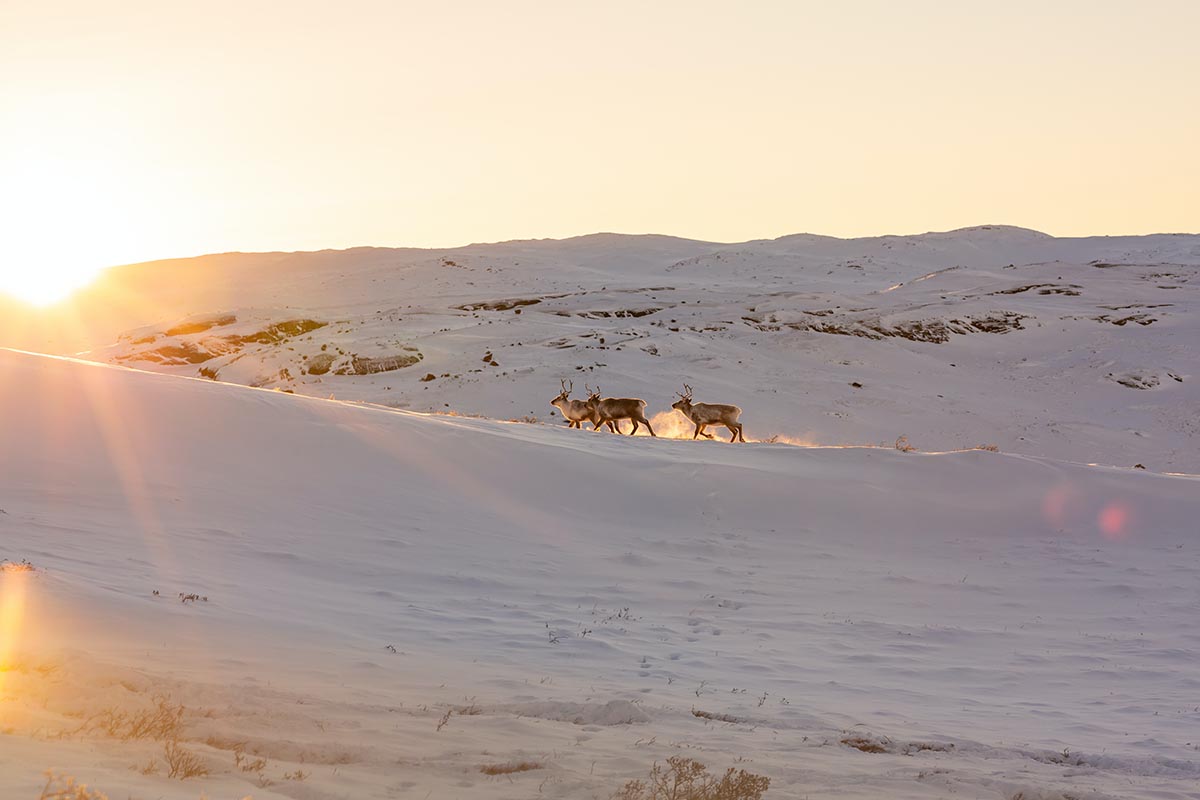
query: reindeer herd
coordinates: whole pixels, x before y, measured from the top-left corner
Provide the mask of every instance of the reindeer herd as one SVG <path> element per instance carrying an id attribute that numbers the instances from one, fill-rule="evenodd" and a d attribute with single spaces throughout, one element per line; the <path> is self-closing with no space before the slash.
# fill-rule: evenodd
<path id="1" fill-rule="evenodd" d="M 572 400 L 573 382 L 560 381 L 561 391 L 550 403 L 558 408 L 571 428 L 581 428 L 583 422 L 592 422 L 596 431 L 605 424 L 612 433 L 622 434 L 620 422 L 628 419 L 633 423 L 629 435 L 635 434 L 640 424 L 645 425 L 651 436 L 656 436 L 645 414 L 646 401 L 635 398 L 603 398 L 598 387 L 594 389 L 586 385 L 587 400 Z M 711 425 L 723 425 L 731 434 L 730 442 L 738 441 L 745 442 L 739 420 L 741 409 L 736 405 L 699 403 L 692 402 L 692 388 L 684 383 L 684 392 L 677 393 L 680 399 L 671 405 L 696 425 L 693 440 L 700 436 L 712 439 L 713 435 L 705 432 L 705 428 Z"/>

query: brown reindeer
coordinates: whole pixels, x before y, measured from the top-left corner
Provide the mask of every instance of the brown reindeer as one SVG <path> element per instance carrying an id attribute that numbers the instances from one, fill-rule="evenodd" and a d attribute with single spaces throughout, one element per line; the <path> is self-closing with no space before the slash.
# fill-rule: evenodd
<path id="1" fill-rule="evenodd" d="M 588 386 L 589 402 L 593 404 L 599 416 L 594 429 L 598 429 L 602 423 L 609 425 L 610 429 L 616 424 L 616 432 L 620 433 L 619 421 L 626 419 L 632 420 L 633 427 L 629 434 L 634 435 L 638 429 L 639 423 L 644 424 L 652 436 L 656 436 L 644 412 L 646 404 L 644 400 L 633 398 L 601 398 L 600 388 L 592 389 Z"/>
<path id="2" fill-rule="evenodd" d="M 705 427 L 709 425 L 724 425 L 732 434 L 730 442 L 738 441 L 745 442 L 742 432 L 742 425 L 739 421 L 741 410 L 738 406 L 725 404 L 692 403 L 692 388 L 684 383 L 685 392 L 679 394 L 680 399 L 671 406 L 679 411 L 696 424 L 693 440 L 702 435 L 712 439 L 712 435 L 705 432 Z"/>
<path id="3" fill-rule="evenodd" d="M 551 405 L 557 407 L 568 422 L 570 428 L 580 428 L 583 421 L 592 422 L 597 421 L 597 413 L 592 402 L 588 400 L 570 400 L 569 396 L 573 390 L 573 380 L 569 387 L 566 381 L 560 379 L 561 391 L 555 398 L 550 401 Z"/>

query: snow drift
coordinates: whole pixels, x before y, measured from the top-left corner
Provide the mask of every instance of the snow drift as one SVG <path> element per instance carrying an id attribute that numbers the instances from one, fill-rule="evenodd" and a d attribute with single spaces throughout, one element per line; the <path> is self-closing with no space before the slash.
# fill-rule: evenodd
<path id="1" fill-rule="evenodd" d="M 592 434 L 555 427 L 409 413 L 0 350 L 0 559 L 34 567 L 0 572 L 5 640 L 0 662 L 0 785 L 6 797 L 34 797 L 46 766 L 68 771 L 116 796 L 209 797 L 602 797 L 680 748 L 720 770 L 739 759 L 773 780 L 769 796 L 1189 797 L 1200 775 L 1195 664 L 1200 651 L 1198 479 L 981 451 L 924 454 L 885 449 L 698 443 Z M 163 775 L 161 742 L 112 738 L 86 722 L 115 709 L 148 708 L 155 694 L 185 707 L 179 742 L 206 765 L 210 776 L 180 783 Z M 534 760 L 540 768 L 497 779 L 478 768 L 507 759 Z"/>

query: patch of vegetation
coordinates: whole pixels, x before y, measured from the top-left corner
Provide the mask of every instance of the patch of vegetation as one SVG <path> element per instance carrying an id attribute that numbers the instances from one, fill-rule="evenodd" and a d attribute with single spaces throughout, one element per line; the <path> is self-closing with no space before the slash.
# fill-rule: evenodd
<path id="1" fill-rule="evenodd" d="M 115 356 L 116 361 L 149 361 L 165 365 L 199 364 L 213 358 L 214 354 L 189 342 L 185 342 L 178 345 L 166 345 L 153 349 Z"/>
<path id="2" fill-rule="evenodd" d="M 121 711 L 113 707 L 106 708 L 86 719 L 72 734 L 100 733 L 106 736 L 124 741 L 148 740 L 161 741 L 177 741 L 182 733 L 182 721 L 185 710 L 184 705 L 174 703 L 169 695 L 155 694 L 152 699 L 151 708 L 132 712 Z"/>
<path id="3" fill-rule="evenodd" d="M 676 756 L 667 759 L 666 765 L 655 763 L 647 779 L 629 781 L 613 796 L 613 800 L 760 800 L 769 787 L 771 779 L 743 770 L 727 769 L 723 775 L 718 777 L 708 772 L 704 764 L 695 760 Z"/>
<path id="4" fill-rule="evenodd" d="M 164 756 L 166 763 L 168 777 L 184 780 L 194 777 L 201 777 L 208 774 L 208 769 L 197 756 L 181 747 L 176 739 L 165 742 L 164 751 Z"/>
<path id="5" fill-rule="evenodd" d="M 65 776 L 60 776 L 48 770 L 46 774 L 47 780 L 39 796 L 39 800 L 109 800 L 107 795 L 84 784 L 77 783 L 75 777 Z"/>
<path id="6" fill-rule="evenodd" d="M 904 755 L 911 755 L 921 752 L 948 752 L 954 749 L 954 744 L 933 742 L 908 742 L 898 743 L 886 737 L 878 737 L 854 735 L 842 737 L 839 743 L 866 753 L 877 754 L 888 753 Z"/>
<path id="7" fill-rule="evenodd" d="M 235 323 L 238 318 L 234 315 L 223 315 L 218 317 L 205 320 L 186 321 L 166 330 L 165 334 L 169 336 L 176 336 L 189 335 L 203 332 L 215 327 L 226 326 Z"/>
<path id="8" fill-rule="evenodd" d="M 480 766 L 479 771 L 490 776 L 506 775 L 536 770 L 543 768 L 543 765 L 537 762 L 527 761 L 521 761 L 517 762 L 511 762 L 504 764 L 498 764 L 484 765 Z"/>
<path id="9" fill-rule="evenodd" d="M 275 344 L 290 338 L 314 331 L 326 326 L 328 323 L 318 321 L 310 319 L 295 319 L 275 323 L 260 331 L 246 335 L 225 337 L 225 340 L 233 344 L 242 345 L 249 343 L 268 344 Z"/>
<path id="10" fill-rule="evenodd" d="M 841 739 L 839 743 L 866 753 L 880 754 L 889 752 L 888 745 L 891 743 L 885 740 L 880 740 L 858 736 L 849 736 Z"/>
<path id="11" fill-rule="evenodd" d="M 305 373 L 312 375 L 323 375 L 329 372 L 336 358 L 333 354 L 323 352 L 307 359 L 305 363 Z"/>
<path id="12" fill-rule="evenodd" d="M 693 708 L 691 712 L 693 716 L 703 719 L 731 723 L 741 723 L 746 721 L 733 715 L 705 711 L 699 709 Z"/>

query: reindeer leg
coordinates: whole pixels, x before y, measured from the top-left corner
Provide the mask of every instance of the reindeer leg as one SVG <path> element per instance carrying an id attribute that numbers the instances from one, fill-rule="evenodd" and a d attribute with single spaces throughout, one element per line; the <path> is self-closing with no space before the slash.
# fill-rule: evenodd
<path id="1" fill-rule="evenodd" d="M 742 424 L 738 423 L 737 428 L 738 438 L 741 443 L 745 443 L 743 432 L 743 428 Z"/>
<path id="2" fill-rule="evenodd" d="M 694 441 L 700 435 L 702 426 L 697 422 L 693 436 Z"/>
<path id="3" fill-rule="evenodd" d="M 734 427 L 730 425 L 726 425 L 727 429 L 731 432 L 731 436 L 730 443 L 735 442 L 737 438 L 737 431 Z"/>
<path id="4" fill-rule="evenodd" d="M 656 438 L 656 435 L 653 430 L 651 426 L 649 420 L 642 416 L 641 421 L 646 427 L 650 433 L 651 436 Z"/>
<path id="5" fill-rule="evenodd" d="M 633 427 L 629 435 L 634 435 L 638 429 L 638 420 L 635 418 L 630 418 Z"/>

